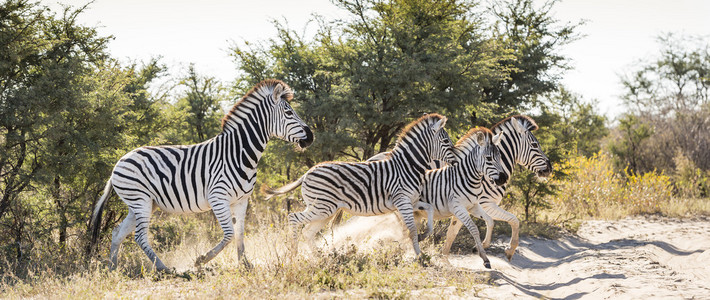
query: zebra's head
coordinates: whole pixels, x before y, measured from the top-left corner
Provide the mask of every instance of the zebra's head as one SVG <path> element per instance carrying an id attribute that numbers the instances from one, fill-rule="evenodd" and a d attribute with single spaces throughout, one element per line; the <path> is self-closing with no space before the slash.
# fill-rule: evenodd
<path id="1" fill-rule="evenodd" d="M 447 118 L 442 115 L 440 119 L 430 126 L 434 138 L 431 149 L 431 161 L 439 160 L 454 165 L 460 160 L 454 146 L 447 132 L 444 128 L 447 120 Z"/>
<path id="2" fill-rule="evenodd" d="M 499 147 L 502 135 L 500 134 L 493 135 L 491 131 L 485 128 L 479 127 L 472 132 L 473 136 L 472 137 L 476 142 L 478 146 L 477 151 L 474 151 L 467 155 L 474 164 L 474 169 L 481 171 L 483 179 L 494 185 L 501 186 L 507 183 L 508 177 L 501 164 Z"/>
<path id="3" fill-rule="evenodd" d="M 550 160 L 542 150 L 538 141 L 531 131 L 535 131 L 538 127 L 536 123 L 530 119 L 522 116 L 518 118 L 512 117 L 510 120 L 516 133 L 518 134 L 518 143 L 517 147 L 519 148 L 517 153 L 516 162 L 531 171 L 540 177 L 547 177 L 552 173 L 553 169 Z"/>
<path id="4" fill-rule="evenodd" d="M 289 102 L 293 97 L 293 93 L 290 87 L 284 83 L 279 81 L 273 88 L 272 99 L 271 121 L 267 127 L 271 136 L 274 136 L 289 142 L 296 143 L 302 149 L 307 147 L 313 143 L 314 136 L 311 130 L 301 119 L 290 105 Z"/>

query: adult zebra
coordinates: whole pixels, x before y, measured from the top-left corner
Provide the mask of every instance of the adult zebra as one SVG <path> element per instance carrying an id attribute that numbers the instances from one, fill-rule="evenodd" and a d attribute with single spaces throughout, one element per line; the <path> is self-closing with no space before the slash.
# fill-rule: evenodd
<path id="1" fill-rule="evenodd" d="M 135 230 L 135 240 L 158 270 L 168 269 L 151 248 L 148 239 L 148 227 L 152 212 L 158 208 L 169 213 L 194 213 L 212 210 L 224 232 L 223 238 L 218 245 L 197 259 L 196 266 L 211 261 L 235 236 L 235 223 L 239 258 L 246 262 L 243 251 L 244 219 L 249 197 L 253 191 L 258 162 L 269 139 L 273 136 L 295 143 L 301 148 L 309 146 L 314 139 L 311 130 L 297 115 L 288 103 L 293 97 L 293 92 L 288 85 L 279 80 L 269 79 L 259 83 L 234 105 L 222 120 L 222 132 L 215 137 L 199 144 L 137 148 L 124 156 L 117 163 L 100 199 L 97 203 L 92 218 L 92 240 L 95 245 L 98 238 L 102 211 L 112 188 L 129 207 L 129 214 L 113 232 L 110 254 L 112 268 L 116 267 L 118 250 L 125 237 Z"/>
<path id="2" fill-rule="evenodd" d="M 411 123 L 403 129 L 394 148 L 388 156 L 382 160 L 373 162 L 327 162 L 316 165 L 296 181 L 270 192 L 271 196 L 290 192 L 302 184 L 301 195 L 307 207 L 304 211 L 289 214 L 288 218 L 293 237 L 291 247 L 292 255 L 297 255 L 298 226 L 307 224 L 303 230 L 306 240 L 312 245 L 315 236 L 340 209 L 355 215 L 378 215 L 398 211 L 409 233 L 415 252 L 418 257 L 421 253 L 418 243 L 413 213 L 415 204 L 420 208 L 417 202 L 420 184 L 431 160 L 439 159 L 454 164 L 457 160 L 453 146 L 444 127 L 446 118 L 438 114 L 428 114 Z"/>

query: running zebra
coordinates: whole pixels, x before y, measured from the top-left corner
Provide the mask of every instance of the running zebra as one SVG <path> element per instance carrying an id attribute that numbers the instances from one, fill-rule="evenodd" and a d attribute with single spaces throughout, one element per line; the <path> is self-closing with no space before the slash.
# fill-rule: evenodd
<path id="1" fill-rule="evenodd" d="M 191 145 L 144 147 L 133 150 L 118 161 L 100 199 L 97 203 L 92 218 L 92 240 L 94 245 L 98 239 L 102 211 L 112 188 L 130 209 L 128 215 L 113 232 L 110 254 L 112 268 L 116 268 L 118 250 L 125 237 L 135 230 L 135 240 L 158 270 L 168 270 L 154 252 L 148 241 L 148 227 L 152 213 L 158 208 L 169 213 L 196 213 L 212 210 L 224 233 L 223 238 L 217 246 L 196 260 L 196 266 L 209 262 L 235 237 L 238 245 L 238 257 L 248 264 L 243 252 L 244 220 L 248 202 L 256 180 L 257 165 L 270 138 L 274 136 L 304 148 L 310 145 L 314 138 L 310 129 L 299 117 L 288 103 L 294 96 L 289 86 L 278 80 L 269 79 L 258 83 L 240 100 L 222 120 L 222 132 L 215 137 L 199 144 Z"/>
<path id="2" fill-rule="evenodd" d="M 421 182 L 426 171 L 432 160 L 443 160 L 452 164 L 458 161 L 453 146 L 445 129 L 446 118 L 438 114 L 428 114 L 411 123 L 403 129 L 393 150 L 383 160 L 372 162 L 327 162 L 316 165 L 296 181 L 270 192 L 271 196 L 290 192 L 302 184 L 301 195 L 307 207 L 304 211 L 289 214 L 288 218 L 292 233 L 291 251 L 294 256 L 298 253 L 297 245 L 299 226 L 305 224 L 303 234 L 311 246 L 315 236 L 340 209 L 344 210 L 354 215 L 366 216 L 379 215 L 398 211 L 408 231 L 417 257 L 421 254 L 416 233 L 416 227 L 413 213 L 415 209 L 428 209 L 417 204 Z"/>
<path id="3" fill-rule="evenodd" d="M 553 171 L 551 163 L 541 148 L 538 141 L 531 131 L 537 130 L 538 126 L 534 120 L 527 116 L 517 115 L 502 120 L 491 128 L 494 134 L 501 134 L 500 149 L 501 165 L 506 178 L 510 178 L 516 163 L 535 173 L 539 177 L 548 177 Z M 486 234 L 483 244 L 485 248 L 489 247 L 491 242 L 494 220 L 505 221 L 510 224 L 512 231 L 509 246 L 505 249 L 506 257 L 511 261 L 519 242 L 519 221 L 515 215 L 498 207 L 506 192 L 506 185 L 494 184 L 483 180 L 482 191 L 477 198 L 484 213 L 472 211 L 474 215 L 485 220 L 487 228 Z M 443 252 L 447 256 L 459 230 L 463 224 L 453 217 L 448 230 Z M 434 205 L 436 214 L 439 208 L 438 203 L 424 197 L 423 201 Z"/>
<path id="4" fill-rule="evenodd" d="M 478 127 L 470 130 L 457 142 L 456 148 L 460 156 L 460 162 L 455 165 L 446 165 L 440 168 L 427 171 L 423 181 L 420 201 L 427 203 L 433 207 L 433 219 L 442 219 L 454 216 L 459 223 L 465 225 L 474 238 L 479 255 L 482 259 L 486 268 L 491 268 L 490 262 L 486 255 L 480 239 L 480 234 L 477 227 L 469 215 L 470 213 L 479 218 L 490 218 L 483 210 L 478 202 L 478 197 L 483 191 L 484 182 L 496 186 L 503 185 L 509 180 L 500 163 L 500 154 L 499 147 L 501 139 L 500 133 L 494 136 L 488 128 Z M 432 232 L 432 216 L 427 210 L 427 233 L 421 237 L 423 239 Z M 372 160 L 380 160 L 382 153 L 370 158 Z M 421 217 L 417 212 L 417 220 Z"/>

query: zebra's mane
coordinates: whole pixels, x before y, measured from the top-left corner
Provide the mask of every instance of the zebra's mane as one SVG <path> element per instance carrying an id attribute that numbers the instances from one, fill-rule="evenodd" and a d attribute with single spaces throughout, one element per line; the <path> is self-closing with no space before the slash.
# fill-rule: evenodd
<path id="1" fill-rule="evenodd" d="M 458 140 L 455 146 L 458 149 L 467 152 L 478 144 L 476 140 L 475 134 L 481 132 L 485 134 L 489 141 L 491 141 L 493 136 L 492 131 L 487 128 L 483 127 L 475 127 L 470 129 L 467 133 Z"/>
<path id="2" fill-rule="evenodd" d="M 419 124 L 426 123 L 426 125 L 432 125 L 438 121 L 444 118 L 442 115 L 435 113 L 427 114 L 414 121 L 411 122 L 406 126 L 402 129 L 395 144 L 395 148 L 409 132 L 415 130 Z"/>
<path id="3" fill-rule="evenodd" d="M 267 79 L 258 83 L 247 92 L 230 110 L 223 118 L 221 121 L 221 127 L 223 131 L 226 123 L 229 121 L 231 115 L 235 114 L 239 106 L 243 104 L 247 99 L 254 99 L 258 101 L 264 101 L 270 93 L 273 93 L 274 89 L 280 84 L 283 90 L 281 98 L 290 101 L 293 97 L 293 91 L 287 84 L 280 80 L 274 79 Z"/>
<path id="4" fill-rule="evenodd" d="M 529 116 L 523 115 L 515 115 L 506 118 L 502 120 L 493 126 L 492 125 L 491 130 L 495 130 L 498 126 L 499 127 L 508 122 L 513 118 L 522 121 L 523 126 L 530 131 L 533 131 L 538 129 L 539 128 L 535 121 L 531 118 Z"/>

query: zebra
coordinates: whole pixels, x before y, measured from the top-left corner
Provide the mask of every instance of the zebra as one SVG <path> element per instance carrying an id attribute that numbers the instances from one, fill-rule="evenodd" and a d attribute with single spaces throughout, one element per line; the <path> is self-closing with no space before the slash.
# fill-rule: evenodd
<path id="1" fill-rule="evenodd" d="M 135 240 L 155 266 L 158 271 L 169 271 L 165 265 L 154 252 L 148 241 L 148 227 L 152 213 L 158 208 L 168 213 L 190 214 L 212 210 L 223 231 L 223 238 L 218 245 L 205 254 L 197 258 L 195 267 L 211 261 L 235 236 L 238 247 L 238 257 L 245 265 L 249 264 L 244 255 L 244 220 L 249 198 L 252 193 L 256 179 L 257 165 L 270 138 L 275 137 L 297 144 L 301 150 L 313 143 L 314 137 L 310 129 L 300 118 L 288 103 L 293 97 L 293 92 L 289 86 L 280 80 L 268 79 L 257 84 L 231 108 L 222 120 L 222 131 L 216 136 L 199 144 L 170 146 L 142 147 L 125 154 L 117 163 L 92 214 L 92 244 L 95 245 L 98 239 L 102 211 L 112 189 L 129 208 L 128 214 L 118 227 L 113 230 L 110 254 L 111 269 L 116 268 L 118 251 L 124 238 L 135 230 Z"/>
<path id="2" fill-rule="evenodd" d="M 278 189 L 269 191 L 270 196 L 287 193 L 302 185 L 301 194 L 306 206 L 305 211 L 288 214 L 288 220 L 292 236 L 291 251 L 294 258 L 298 253 L 298 228 L 304 223 L 303 235 L 312 247 L 315 236 L 339 210 L 344 210 L 356 215 L 366 216 L 377 215 L 398 211 L 407 230 L 417 257 L 421 257 L 413 214 L 414 209 L 432 209 L 420 205 L 417 201 L 421 182 L 431 160 L 442 160 L 454 164 L 459 160 L 445 128 L 446 118 L 438 114 L 428 114 L 412 122 L 403 129 L 392 151 L 383 160 L 372 162 L 324 162 L 313 167 L 297 180 Z"/>
<path id="3" fill-rule="evenodd" d="M 460 162 L 455 165 L 445 165 L 437 169 L 438 161 L 431 164 L 432 169 L 427 171 L 422 184 L 420 201 L 428 204 L 433 207 L 433 211 L 427 211 L 427 233 L 420 237 L 422 240 L 433 231 L 432 217 L 437 220 L 452 217 L 465 225 L 473 237 L 480 256 L 484 263 L 484 267 L 490 269 L 490 262 L 486 255 L 480 239 L 480 234 L 469 213 L 479 218 L 490 218 L 483 210 L 478 202 L 478 196 L 482 191 L 482 185 L 486 182 L 492 185 L 504 185 L 508 179 L 507 175 L 503 172 L 500 162 L 500 154 L 499 147 L 501 139 L 501 134 L 493 135 L 489 129 L 482 127 L 471 128 L 457 143 L 456 148 L 460 156 Z M 383 152 L 370 158 L 369 160 L 381 160 Z M 416 219 L 422 218 L 419 210 L 415 214 Z"/>
<path id="4" fill-rule="evenodd" d="M 516 163 L 536 173 L 537 177 L 548 177 L 553 170 L 550 160 L 541 149 L 538 140 L 531 132 L 539 128 L 532 118 L 524 115 L 515 115 L 502 120 L 491 128 L 494 134 L 502 135 L 499 147 L 502 171 L 509 179 Z M 484 220 L 487 228 L 485 238 L 483 242 L 483 247 L 488 248 L 491 242 L 494 220 L 509 222 L 512 230 L 510 242 L 505 251 L 507 259 L 511 260 L 519 243 L 519 221 L 515 215 L 502 209 L 499 205 L 505 195 L 507 184 L 501 185 L 483 181 L 482 190 L 478 197 L 479 206 L 471 211 L 474 215 Z M 456 236 L 463 224 L 453 217 L 447 232 L 446 242 L 443 247 L 443 254 L 448 255 L 451 247 Z M 435 215 L 440 209 L 440 205 L 431 199 L 425 197 L 422 201 L 433 204 Z M 482 207 L 483 212 L 479 211 Z"/>

